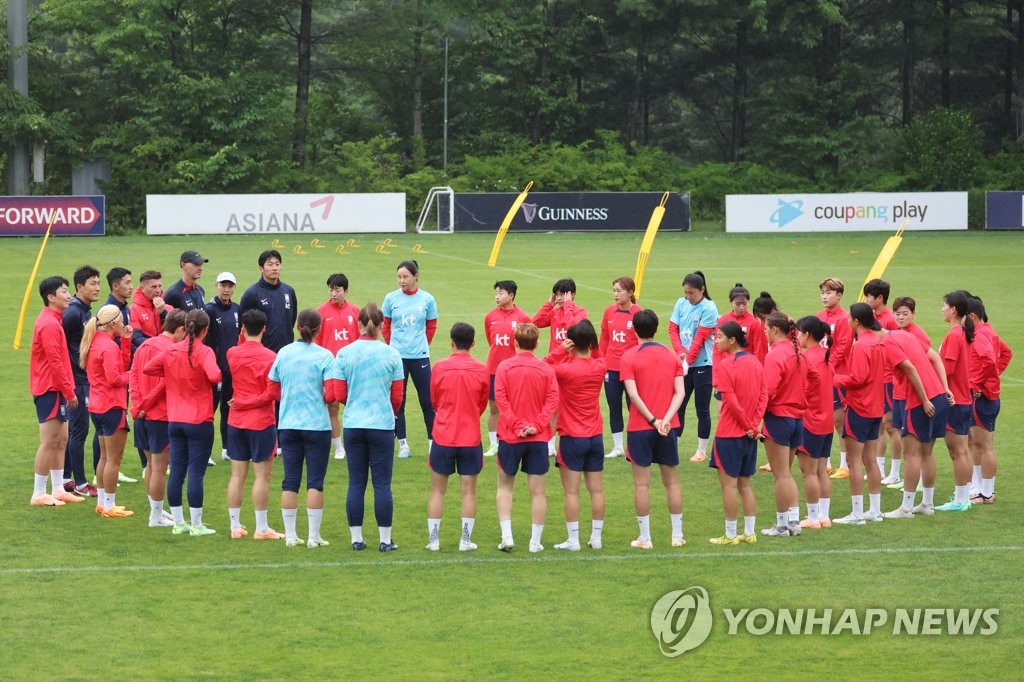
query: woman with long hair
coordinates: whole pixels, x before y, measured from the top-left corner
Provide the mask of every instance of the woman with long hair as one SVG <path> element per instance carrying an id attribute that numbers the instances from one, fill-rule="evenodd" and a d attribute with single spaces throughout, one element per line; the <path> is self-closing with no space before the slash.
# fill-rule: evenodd
<path id="1" fill-rule="evenodd" d="M 832 394 L 833 378 L 831 368 L 828 364 L 827 338 L 830 333 L 829 325 L 815 316 L 806 316 L 796 322 L 797 340 L 803 350 L 802 363 L 804 370 L 804 388 L 807 398 L 807 406 L 804 413 L 802 442 L 797 451 L 799 464 L 804 481 L 804 492 L 809 515 L 799 524 L 806 529 L 831 528 L 830 507 L 832 486 L 827 467 L 833 439 L 833 401 Z"/>
<path id="2" fill-rule="evenodd" d="M 945 441 L 952 463 L 954 482 L 954 495 L 947 503 L 934 507 L 938 511 L 965 511 L 971 509 L 970 490 L 972 467 L 968 438 L 973 420 L 972 409 L 973 394 L 970 385 L 972 352 L 970 348 L 975 339 L 975 326 L 973 318 L 969 314 L 969 294 L 961 289 L 945 295 L 941 313 L 949 329 L 943 340 L 939 350 L 954 399 L 949 409 Z"/>
<path id="3" fill-rule="evenodd" d="M 612 458 L 624 456 L 623 433 L 625 424 L 622 414 L 622 405 L 624 397 L 627 413 L 629 408 L 629 399 L 619 372 L 621 359 L 624 353 L 639 344 L 632 326 L 633 316 L 643 309 L 636 303 L 635 292 L 636 286 L 632 277 L 622 276 L 612 281 L 613 304 L 606 308 L 601 322 L 599 350 L 608 368 L 604 376 L 604 390 L 609 412 L 609 423 L 613 440 L 613 448 L 605 457 Z"/>

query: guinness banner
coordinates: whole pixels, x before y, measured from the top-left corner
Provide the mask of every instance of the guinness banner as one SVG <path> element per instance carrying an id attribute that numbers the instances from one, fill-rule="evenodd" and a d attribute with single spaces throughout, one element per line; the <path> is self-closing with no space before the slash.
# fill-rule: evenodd
<path id="1" fill-rule="evenodd" d="M 559 193 L 534 192 L 529 194 L 511 224 L 510 230 L 521 232 L 645 231 L 653 209 L 661 202 L 664 192 L 595 192 Z M 455 193 L 455 232 L 496 232 L 518 193 Z M 670 193 L 661 230 L 690 231 L 690 193 Z"/>

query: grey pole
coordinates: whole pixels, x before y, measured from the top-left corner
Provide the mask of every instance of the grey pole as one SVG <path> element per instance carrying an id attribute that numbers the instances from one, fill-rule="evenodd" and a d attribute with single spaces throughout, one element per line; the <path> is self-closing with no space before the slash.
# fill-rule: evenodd
<path id="1" fill-rule="evenodd" d="M 447 158 L 448 132 L 448 63 L 449 38 L 446 33 L 444 41 L 444 72 L 443 95 L 443 172 L 446 176 Z"/>
<path id="2" fill-rule="evenodd" d="M 28 97 L 28 66 L 27 47 L 28 37 L 27 14 L 27 0 L 7 0 L 7 35 L 11 53 L 8 65 L 8 80 L 11 88 L 22 95 Z M 14 142 L 10 150 L 8 161 L 8 193 L 14 195 L 28 194 L 29 188 L 30 159 L 27 141 L 22 138 Z"/>

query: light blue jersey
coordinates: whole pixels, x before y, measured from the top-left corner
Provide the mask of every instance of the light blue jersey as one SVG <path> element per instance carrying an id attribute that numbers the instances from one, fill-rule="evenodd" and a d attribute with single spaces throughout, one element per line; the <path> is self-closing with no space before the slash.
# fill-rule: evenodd
<path id="1" fill-rule="evenodd" d="M 324 381 L 333 377 L 333 359 L 330 352 L 316 344 L 296 341 L 281 348 L 269 373 L 269 379 L 281 385 L 281 397 L 278 422 L 278 429 L 288 429 L 318 431 L 330 430 L 330 420 L 324 397 Z"/>
<path id="2" fill-rule="evenodd" d="M 390 400 L 392 382 L 403 380 L 403 366 L 402 359 L 397 350 L 380 341 L 362 338 L 338 351 L 332 376 L 346 381 L 348 386 L 348 396 L 343 415 L 343 425 L 348 428 L 395 430 L 395 415 Z"/>
<path id="3" fill-rule="evenodd" d="M 388 293 L 382 304 L 381 310 L 384 316 L 391 319 L 391 330 L 390 345 L 395 348 L 403 359 L 420 359 L 429 358 L 429 350 L 426 334 L 426 322 L 438 318 L 436 302 L 432 295 L 421 289 L 414 294 L 406 294 L 399 289 Z"/>
<path id="4" fill-rule="evenodd" d="M 689 303 L 686 298 L 682 296 L 677 302 L 670 318 L 679 328 L 679 339 L 683 346 L 688 352 L 699 327 L 706 327 L 713 330 L 717 327 L 718 315 L 717 307 L 712 300 L 705 298 L 695 305 Z M 711 366 L 712 361 L 712 353 L 714 346 L 714 333 L 705 341 L 691 367 Z"/>

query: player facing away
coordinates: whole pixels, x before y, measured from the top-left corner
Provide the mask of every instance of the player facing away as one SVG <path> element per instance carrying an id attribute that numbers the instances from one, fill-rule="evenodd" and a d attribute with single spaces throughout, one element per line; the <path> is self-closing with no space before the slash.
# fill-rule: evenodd
<path id="1" fill-rule="evenodd" d="M 758 429 L 767 403 L 768 393 L 764 389 L 763 369 L 756 357 L 744 350 L 748 345 L 746 334 L 737 321 L 727 321 L 717 329 L 714 342 L 722 360 L 716 367 L 716 386 L 722 397 L 722 404 L 716 429 L 712 456 L 709 466 L 716 469 L 722 492 L 725 532 L 722 536 L 709 539 L 710 544 L 725 545 L 753 544 L 757 542 L 756 529 L 756 501 L 749 479 L 754 475 L 757 457 Z M 737 500 L 742 501 L 744 517 L 744 534 L 738 535 L 738 522 L 739 508 Z"/>
<path id="2" fill-rule="evenodd" d="M 900 430 L 892 426 L 893 380 L 889 367 L 885 364 L 883 372 L 884 399 L 881 438 L 872 444 L 878 468 L 882 475 L 882 485 L 889 485 L 897 481 L 886 474 L 885 455 L 887 446 L 891 447 L 893 461 L 902 460 L 902 446 Z M 864 302 L 870 306 L 881 328 L 885 330 L 894 330 L 899 328 L 893 311 L 887 306 L 891 288 L 887 281 L 879 279 L 871 279 L 863 286 Z"/>
<path id="3" fill-rule="evenodd" d="M 819 284 L 820 298 L 824 307 L 816 316 L 830 326 L 829 347 L 829 360 L 834 377 L 847 372 L 848 359 L 853 343 L 853 337 L 849 327 L 847 311 L 840 305 L 845 288 L 841 278 L 828 277 Z M 843 479 L 849 476 L 846 446 L 842 438 L 842 430 L 844 415 L 841 389 L 834 387 L 833 399 L 834 415 L 834 428 L 840 439 L 840 465 L 831 475 L 833 479 Z"/>
<path id="4" fill-rule="evenodd" d="M 940 311 L 949 328 L 939 350 L 954 399 L 948 414 L 945 441 L 952 463 L 954 482 L 954 496 L 946 503 L 935 507 L 940 511 L 967 511 L 971 509 L 970 488 L 972 473 L 968 440 L 972 418 L 972 394 L 970 384 L 972 355 L 970 347 L 975 341 L 974 319 L 969 315 L 969 294 L 961 290 L 946 294 Z"/>
<path id="5" fill-rule="evenodd" d="M 489 409 L 487 421 L 487 428 L 489 440 L 489 447 L 484 453 L 485 458 L 496 456 L 498 446 L 497 431 L 499 419 L 499 412 L 494 396 L 494 378 L 498 365 L 503 361 L 515 355 L 513 340 L 515 328 L 520 324 L 529 323 L 532 318 L 515 304 L 517 285 L 514 280 L 500 280 L 494 283 L 494 298 L 496 307 L 485 316 L 484 329 L 489 347 L 486 365 L 489 372 Z"/>
<path id="6" fill-rule="evenodd" d="M 269 373 L 276 358 L 274 353 L 262 345 L 262 336 L 265 332 L 267 319 L 262 311 L 253 308 L 242 315 L 241 322 L 245 342 L 227 350 L 227 360 L 233 379 L 233 389 L 228 424 L 228 449 L 232 464 L 227 493 L 228 512 L 232 540 L 248 536 L 247 530 L 241 523 L 241 509 L 250 461 L 255 472 L 251 493 L 256 525 L 253 540 L 273 540 L 284 539 L 285 535 L 271 528 L 268 521 L 269 486 L 273 468 L 273 456 L 277 447 L 275 401 L 280 399 L 280 385 L 269 381 Z"/>
<path id="7" fill-rule="evenodd" d="M 847 366 L 848 372 L 834 377 L 834 384 L 846 392 L 844 427 L 852 504 L 851 513 L 833 522 L 848 525 L 863 525 L 868 521 L 879 522 L 884 519 L 881 510 L 881 475 L 874 456 L 875 448 L 874 442 L 883 436 L 880 432 L 884 398 L 883 375 L 883 351 L 877 333 L 881 328 L 870 306 L 865 303 L 854 303 L 849 309 L 849 327 L 855 338 Z M 869 510 L 865 515 L 863 505 L 863 487 L 865 476 L 868 484 Z"/>
<path id="8" fill-rule="evenodd" d="M 349 281 L 345 273 L 334 273 L 327 278 L 326 282 L 329 296 L 328 300 L 317 309 L 322 319 L 320 331 L 315 339 L 315 343 L 325 348 L 334 356 L 342 348 L 356 341 L 359 336 L 358 320 L 360 309 L 348 300 Z M 341 435 L 340 404 L 332 401 L 328 406 L 328 412 L 330 417 L 332 442 L 334 446 L 334 459 L 345 459 L 345 450 Z"/>
<path id="9" fill-rule="evenodd" d="M 686 544 L 683 533 L 682 494 L 678 478 L 678 445 L 679 413 L 685 391 L 684 367 L 675 353 L 654 341 L 659 322 L 655 311 L 644 309 L 634 316 L 634 331 L 638 339 L 638 346 L 626 353 L 622 360 L 621 375 L 631 402 L 627 431 L 627 457 L 631 463 L 634 485 L 634 502 L 639 528 L 639 537 L 630 543 L 633 548 L 653 550 L 650 528 L 650 485 L 652 464 L 658 464 L 665 489 L 671 527 L 671 547 L 680 547 Z"/>
<path id="10" fill-rule="evenodd" d="M 403 361 L 404 384 L 403 401 L 396 417 L 395 430 L 399 448 L 398 459 L 410 458 L 411 452 L 408 444 L 405 411 L 408 383 L 410 375 L 416 390 L 425 426 L 429 455 L 435 412 L 430 400 L 431 369 L 429 355 L 429 346 L 435 334 L 438 314 L 436 301 L 433 296 L 418 286 L 419 266 L 415 260 L 400 262 L 395 273 L 399 288 L 386 295 L 381 307 L 384 318 L 382 333 L 386 342 L 398 351 Z"/>
<path id="11" fill-rule="evenodd" d="M 696 271 L 685 276 L 682 282 L 683 296 L 676 303 L 670 319 L 669 336 L 673 348 L 681 362 L 685 379 L 685 394 L 680 408 L 678 436 L 682 435 L 685 424 L 685 412 L 691 396 L 695 397 L 695 407 L 698 423 L 697 431 L 698 442 L 695 454 L 690 458 L 690 462 L 702 462 L 707 460 L 706 449 L 711 433 L 710 405 L 713 389 L 712 365 L 713 335 L 719 316 L 716 306 L 707 293 L 705 277 L 702 272 Z"/>
<path id="12" fill-rule="evenodd" d="M 620 365 L 623 354 L 637 345 L 637 339 L 632 327 L 633 316 L 642 309 L 635 301 L 635 282 L 631 277 L 623 276 L 612 281 L 613 304 L 606 308 L 601 323 L 599 347 L 600 354 L 604 359 L 607 369 L 604 379 L 604 390 L 609 412 L 609 425 L 612 433 L 613 447 L 605 457 L 612 458 L 624 456 L 622 404 L 625 397 L 627 411 L 629 407 L 629 399 L 625 392 L 625 387 L 620 375 Z"/>
<path id="13" fill-rule="evenodd" d="M 534 355 L 539 339 L 539 330 L 533 323 L 517 325 L 514 335 L 515 356 L 499 364 L 495 378 L 495 397 L 500 413 L 498 432 L 499 443 L 496 505 L 501 534 L 500 551 L 511 552 L 515 546 L 512 530 L 513 496 L 517 472 L 521 469 L 526 475 L 531 501 L 531 538 L 528 551 L 535 553 L 545 549 L 541 543 L 547 507 L 545 481 L 549 466 L 547 444 L 551 437 L 551 421 L 558 405 L 559 395 L 555 373 L 551 366 Z"/>
<path id="14" fill-rule="evenodd" d="M 67 341 L 62 324 L 62 314 L 70 302 L 67 280 L 59 276 L 45 278 L 38 287 L 44 306 L 34 324 L 30 360 L 30 389 L 36 408 L 39 426 L 39 446 L 35 457 L 33 493 L 29 502 L 34 506 L 62 506 L 67 502 L 81 502 L 86 499 L 64 489 L 64 455 L 68 440 L 68 408 L 75 409 L 78 404 L 69 356 L 67 350 Z M 47 476 L 51 479 L 51 494 L 46 493 Z"/>
<path id="15" fill-rule="evenodd" d="M 473 551 L 478 547 L 472 540 L 476 511 L 476 490 L 477 478 L 483 467 L 483 455 L 480 433 L 480 419 L 487 406 L 490 385 L 488 367 L 471 357 L 470 350 L 475 344 L 475 330 L 470 324 L 460 322 L 453 325 L 450 331 L 451 356 L 434 364 L 431 380 L 431 401 L 435 408 L 434 441 L 429 454 L 430 480 L 430 494 L 427 506 L 428 541 L 426 550 L 439 551 L 444 498 L 450 476 L 458 472 L 461 498 L 461 528 L 459 551 Z"/>
<path id="16" fill-rule="evenodd" d="M 808 514 L 800 523 L 802 528 L 814 530 L 831 527 L 830 512 L 832 485 L 827 468 L 833 438 L 832 389 L 834 383 L 831 369 L 827 360 L 828 351 L 826 338 L 830 332 L 828 325 L 815 316 L 808 316 L 796 321 L 798 342 L 803 350 L 802 360 L 804 368 L 804 387 L 807 398 L 807 407 L 804 413 L 803 424 L 804 428 L 803 441 L 797 453 L 804 484 L 804 491 Z"/>
<path id="17" fill-rule="evenodd" d="M 588 319 L 570 326 L 564 346 L 566 353 L 561 362 L 553 364 L 559 388 L 559 404 L 557 418 L 559 445 L 556 461 L 564 491 L 564 509 L 567 532 L 567 541 L 554 545 L 555 549 L 579 551 L 579 502 L 580 484 L 584 481 L 591 499 L 592 532 L 588 544 L 593 549 L 601 549 L 605 506 L 602 476 L 604 455 L 602 434 L 603 428 L 600 405 L 601 386 L 606 383 L 607 369 L 605 358 L 592 357 L 599 344 L 596 331 Z M 629 333 L 635 338 L 630 324 Z"/>
<path id="18" fill-rule="evenodd" d="M 924 349 L 930 348 L 930 340 L 926 332 L 919 326 L 914 323 L 916 301 L 909 297 L 899 297 L 894 300 L 892 307 L 897 326 L 911 334 L 920 341 Z M 901 450 L 902 454 L 902 431 L 906 421 L 906 382 L 901 382 L 894 374 L 893 383 L 892 418 L 893 429 L 900 433 Z M 885 484 L 887 488 L 895 490 L 903 490 L 902 470 L 902 455 L 900 459 L 893 458 L 890 463 L 890 468 L 888 478 L 894 482 Z M 885 370 L 890 369 L 887 362 Z"/>
<path id="19" fill-rule="evenodd" d="M 994 435 L 996 420 L 1000 411 L 1001 376 L 1012 359 L 1012 351 L 989 323 L 983 301 L 980 297 L 972 296 L 969 302 L 970 315 L 974 320 L 976 332 L 975 343 L 971 344 L 972 356 L 972 390 L 974 394 L 973 419 L 970 436 L 972 460 L 972 504 L 993 504 L 995 500 L 995 480 L 998 462 L 994 446 Z"/>

